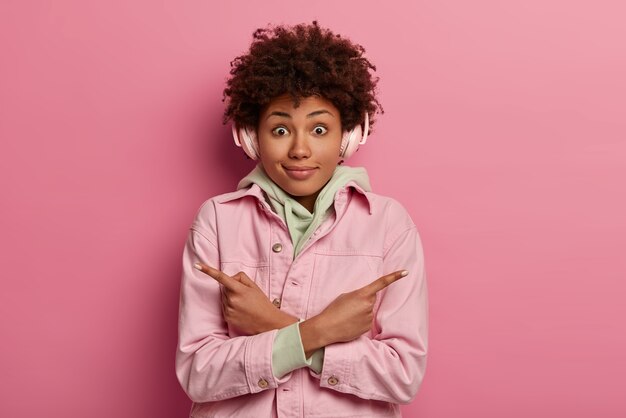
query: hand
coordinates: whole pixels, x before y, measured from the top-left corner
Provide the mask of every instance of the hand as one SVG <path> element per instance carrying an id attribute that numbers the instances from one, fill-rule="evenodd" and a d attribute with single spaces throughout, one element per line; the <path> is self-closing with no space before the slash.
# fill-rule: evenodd
<path id="1" fill-rule="evenodd" d="M 367 285 L 351 292 L 341 294 L 328 305 L 320 314 L 300 324 L 300 328 L 303 344 L 307 357 L 311 355 L 313 351 L 326 345 L 337 342 L 346 342 L 357 338 L 371 329 L 373 318 L 373 311 L 377 292 L 409 274 L 405 269 L 381 277 Z"/>
<path id="2" fill-rule="evenodd" d="M 284 327 L 299 320 L 281 311 L 271 303 L 262 290 L 242 271 L 233 276 L 229 276 L 221 271 L 201 263 L 196 263 L 196 268 L 208 275 L 221 284 L 222 306 L 224 318 L 228 324 L 244 335 L 253 335 L 270 330 Z"/>

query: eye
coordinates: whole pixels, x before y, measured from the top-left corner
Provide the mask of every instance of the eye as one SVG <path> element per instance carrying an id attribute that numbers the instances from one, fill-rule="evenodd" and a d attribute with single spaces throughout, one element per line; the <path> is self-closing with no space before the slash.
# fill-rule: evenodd
<path id="1" fill-rule="evenodd" d="M 288 132 L 288 131 L 285 127 L 281 126 L 274 128 L 272 131 L 273 134 L 277 136 L 283 136 L 287 134 Z"/>
<path id="2" fill-rule="evenodd" d="M 320 135 L 321 135 L 325 134 L 328 130 L 326 127 L 319 125 L 314 128 L 314 130 L 315 134 Z"/>

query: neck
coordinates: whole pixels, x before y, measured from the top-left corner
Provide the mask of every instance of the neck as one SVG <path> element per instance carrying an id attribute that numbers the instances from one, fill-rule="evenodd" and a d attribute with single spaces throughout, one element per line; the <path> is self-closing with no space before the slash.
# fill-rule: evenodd
<path id="1" fill-rule="evenodd" d="M 314 210 L 314 206 L 318 195 L 319 195 L 319 191 L 318 190 L 315 194 L 307 196 L 293 196 L 291 197 L 304 207 L 312 214 Z"/>

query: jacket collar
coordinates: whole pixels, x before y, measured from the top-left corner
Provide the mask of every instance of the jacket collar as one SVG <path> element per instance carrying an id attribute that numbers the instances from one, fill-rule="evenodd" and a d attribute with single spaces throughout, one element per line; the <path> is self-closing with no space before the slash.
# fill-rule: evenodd
<path id="1" fill-rule="evenodd" d="M 233 192 L 223 194 L 215 199 L 216 202 L 221 204 L 237 200 L 247 196 L 252 196 L 261 202 L 265 202 L 264 192 L 262 190 L 257 184 L 253 184 L 248 188 L 240 189 Z M 372 214 L 372 205 L 371 198 L 353 179 L 352 181 L 347 182 L 345 186 L 338 190 L 335 196 L 335 201 L 345 201 L 347 198 L 348 187 L 354 189 L 367 202 L 369 213 Z"/>

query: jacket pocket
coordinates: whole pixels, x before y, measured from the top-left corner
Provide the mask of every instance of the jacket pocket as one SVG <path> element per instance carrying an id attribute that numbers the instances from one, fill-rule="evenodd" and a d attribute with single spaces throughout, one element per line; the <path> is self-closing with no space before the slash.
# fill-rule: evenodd
<path id="1" fill-rule="evenodd" d="M 324 309 L 337 297 L 341 294 L 350 292 L 367 285 L 382 276 L 382 257 L 377 256 L 335 251 L 331 252 L 315 253 L 315 257 L 312 281 L 307 310 L 307 318 L 317 315 Z"/>
<path id="2" fill-rule="evenodd" d="M 252 265 L 248 265 L 240 262 L 221 262 L 220 265 L 220 270 L 226 274 L 232 276 L 240 272 L 244 273 L 251 279 L 256 282 L 257 267 Z"/>
<path id="3" fill-rule="evenodd" d="M 220 262 L 220 270 L 230 276 L 232 276 L 240 272 L 244 273 L 267 295 L 269 294 L 268 277 L 268 264 L 258 264 L 236 261 Z"/>

